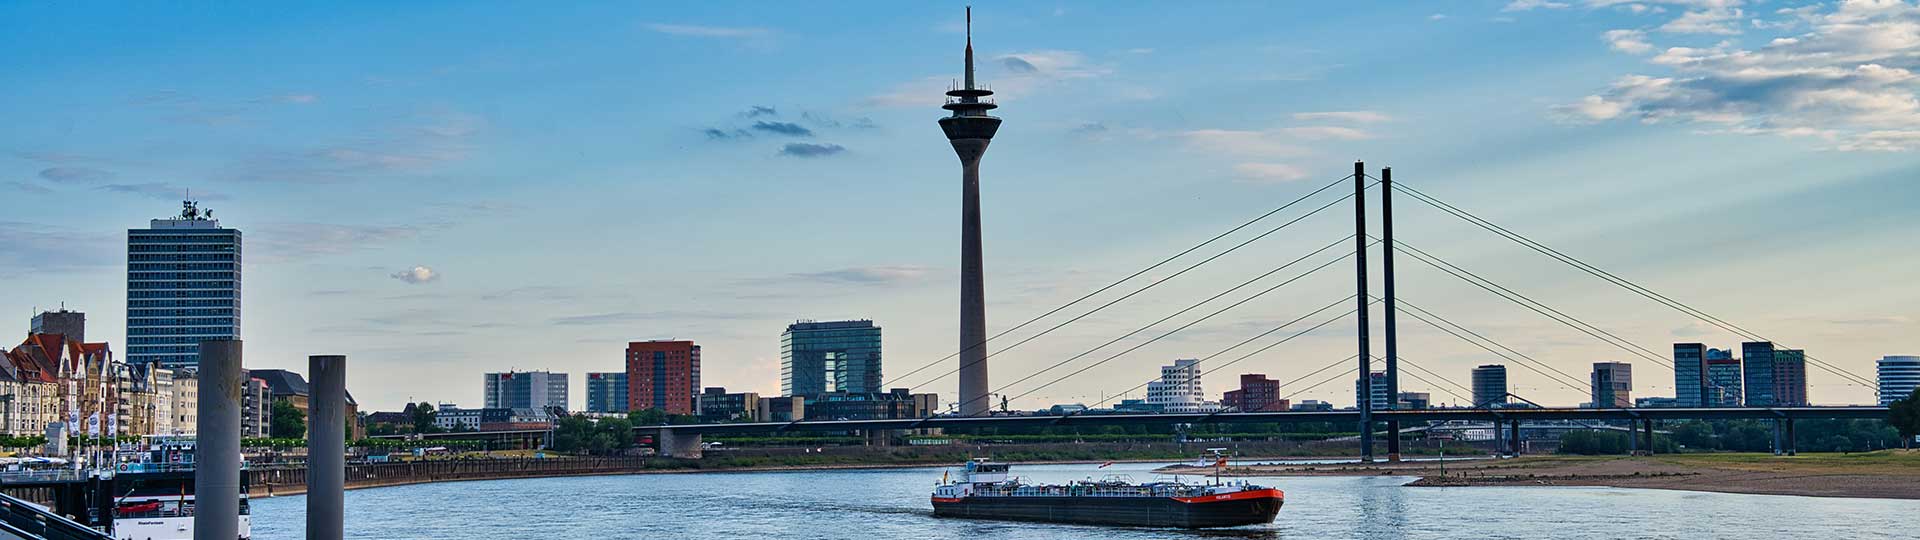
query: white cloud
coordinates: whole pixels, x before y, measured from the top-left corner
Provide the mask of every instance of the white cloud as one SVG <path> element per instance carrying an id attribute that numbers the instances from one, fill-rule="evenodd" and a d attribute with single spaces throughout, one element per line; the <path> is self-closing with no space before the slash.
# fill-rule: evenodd
<path id="1" fill-rule="evenodd" d="M 1571 6 L 1570 4 L 1548 0 L 1513 0 L 1501 9 L 1502 12 L 1529 11 L 1537 9 L 1563 9 Z"/>
<path id="2" fill-rule="evenodd" d="M 765 28 L 743 27 L 727 27 L 692 25 L 651 23 L 643 26 L 649 30 L 664 34 L 689 37 L 724 38 L 759 38 L 768 36 L 772 33 Z"/>
<path id="3" fill-rule="evenodd" d="M 1621 29 L 1608 31 L 1603 34 L 1603 38 L 1613 49 L 1631 54 L 1643 54 L 1653 50 L 1652 44 L 1646 41 L 1645 31 Z"/>
<path id="4" fill-rule="evenodd" d="M 390 277 L 411 284 L 423 284 L 438 280 L 442 276 L 437 272 L 428 266 L 414 266 L 412 268 L 391 274 Z"/>
<path id="5" fill-rule="evenodd" d="M 1292 119 L 1303 121 L 1327 121 L 1365 123 L 1372 123 L 1385 122 L 1393 119 L 1388 115 L 1377 111 L 1365 110 L 1358 110 L 1354 111 L 1330 111 L 1294 113 Z"/>
<path id="6" fill-rule="evenodd" d="M 1280 133 L 1271 131 L 1212 129 L 1202 129 L 1180 132 L 1180 136 L 1190 148 L 1206 152 L 1249 157 L 1293 156 L 1306 154 L 1307 150 L 1295 140 Z"/>
<path id="7" fill-rule="evenodd" d="M 1687 11 L 1677 18 L 1660 27 L 1662 31 L 1670 33 L 1695 34 L 1714 34 L 1729 35 L 1741 33 L 1740 22 L 1745 13 L 1740 8 L 1728 6 L 1714 6 L 1703 9 Z"/>
<path id="8" fill-rule="evenodd" d="M 1438 21 L 1443 20 L 1448 18 L 1447 14 L 1437 13 L 1428 16 L 1428 20 Z"/>
<path id="9" fill-rule="evenodd" d="M 1659 75 L 1632 74 L 1619 77 L 1609 88 L 1553 109 L 1564 117 L 1587 121 L 1633 119 L 1645 123 L 1667 122 L 1708 124 L 1700 133 L 1809 138 L 1828 141 L 1832 149 L 1851 151 L 1903 151 L 1920 149 L 1920 78 L 1912 70 L 1920 68 L 1920 7 L 1905 2 L 1865 1 L 1812 10 L 1794 8 L 1775 12 L 1805 24 L 1806 33 L 1775 38 L 1758 47 L 1744 47 L 1730 40 L 1707 47 L 1657 47 L 1639 30 L 1615 30 L 1602 36 L 1615 49 L 1637 53 L 1661 51 L 1647 59 L 1649 67 L 1669 72 Z M 1705 13 L 1715 10 L 1736 10 L 1737 1 L 1687 3 L 1688 11 L 1661 29 L 1716 32 Z"/>
<path id="10" fill-rule="evenodd" d="M 1308 177 L 1309 173 L 1302 168 L 1292 165 L 1277 163 L 1262 163 L 1250 162 L 1237 164 L 1233 169 L 1244 178 L 1252 181 L 1263 182 L 1289 182 L 1303 179 Z"/>

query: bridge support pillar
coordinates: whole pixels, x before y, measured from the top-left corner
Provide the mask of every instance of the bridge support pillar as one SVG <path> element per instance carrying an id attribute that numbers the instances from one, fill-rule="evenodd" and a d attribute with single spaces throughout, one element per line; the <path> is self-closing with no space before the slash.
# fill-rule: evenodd
<path id="1" fill-rule="evenodd" d="M 1784 446 L 1786 455 L 1793 456 L 1797 454 L 1795 431 L 1795 423 L 1793 419 L 1789 418 L 1784 420 L 1785 427 Z"/>
<path id="2" fill-rule="evenodd" d="M 702 446 L 703 441 L 702 435 L 695 433 L 678 432 L 672 429 L 662 428 L 658 435 L 659 454 L 668 457 L 686 459 L 699 459 L 703 457 Z"/>
<path id="3" fill-rule="evenodd" d="M 1520 428 L 1521 424 L 1520 420 L 1513 420 L 1510 425 L 1509 450 L 1510 454 L 1514 456 L 1520 455 L 1521 451 L 1521 441 Z"/>
<path id="4" fill-rule="evenodd" d="M 1655 452 L 1654 420 L 1648 419 L 1644 421 L 1644 430 L 1646 454 L 1652 456 Z"/>
<path id="5" fill-rule="evenodd" d="M 1774 422 L 1772 451 L 1775 456 L 1785 455 L 1785 445 L 1783 439 L 1783 421 L 1776 418 Z"/>
<path id="6" fill-rule="evenodd" d="M 1493 451 L 1496 456 L 1503 454 L 1506 448 L 1504 430 L 1499 420 L 1496 420 L 1491 423 L 1494 446 Z"/>
<path id="7" fill-rule="evenodd" d="M 866 431 L 867 446 L 891 446 L 891 440 L 890 433 L 886 430 L 873 429 Z"/>
<path id="8" fill-rule="evenodd" d="M 1639 420 L 1629 420 L 1628 431 L 1629 441 L 1629 456 L 1638 456 L 1640 452 Z"/>

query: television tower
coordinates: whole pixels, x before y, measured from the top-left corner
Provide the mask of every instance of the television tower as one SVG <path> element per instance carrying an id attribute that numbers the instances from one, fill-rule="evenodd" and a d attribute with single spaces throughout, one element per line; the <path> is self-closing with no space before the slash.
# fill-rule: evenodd
<path id="1" fill-rule="evenodd" d="M 949 90 L 944 108 L 952 112 L 950 116 L 940 119 L 939 123 L 962 164 L 963 192 L 961 262 L 959 385 L 960 415 L 975 416 L 988 414 L 991 408 L 986 341 L 979 182 L 980 160 L 1001 123 L 1000 119 L 986 113 L 997 106 L 988 98 L 992 91 L 976 87 L 971 39 L 970 6 L 967 11 L 967 37 L 963 86 Z"/>

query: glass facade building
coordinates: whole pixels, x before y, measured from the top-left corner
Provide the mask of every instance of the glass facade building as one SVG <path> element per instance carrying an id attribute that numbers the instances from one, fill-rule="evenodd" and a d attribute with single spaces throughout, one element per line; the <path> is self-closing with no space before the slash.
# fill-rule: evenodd
<path id="1" fill-rule="evenodd" d="M 1707 374 L 1709 385 L 1705 398 L 1707 407 L 1737 407 L 1743 404 L 1743 384 L 1742 361 L 1732 356 L 1731 351 L 1719 349 L 1710 349 L 1707 354 Z"/>
<path id="2" fill-rule="evenodd" d="M 1877 375 L 1879 391 L 1879 405 L 1884 406 L 1912 395 L 1915 389 L 1920 387 L 1920 356 L 1889 355 L 1884 357 L 1877 362 Z"/>
<path id="3" fill-rule="evenodd" d="M 1749 407 L 1804 406 L 1809 402 L 1806 390 L 1805 359 L 1804 350 L 1778 349 L 1772 342 L 1747 342 L 1742 344 L 1744 383 L 1744 404 Z"/>
<path id="4" fill-rule="evenodd" d="M 528 408 L 539 409 L 556 407 L 566 411 L 568 396 L 567 374 L 541 371 L 524 372 L 484 373 L 484 408 Z"/>
<path id="5" fill-rule="evenodd" d="M 186 202 L 179 217 L 151 220 L 149 229 L 128 229 L 127 262 L 127 304 L 125 360 L 133 364 L 156 363 L 165 368 L 197 368 L 200 341 L 241 337 L 241 231 L 222 227 L 207 213 L 203 215 L 193 202 Z"/>
<path id="6" fill-rule="evenodd" d="M 855 394 L 881 394 L 882 376 L 882 329 L 869 320 L 824 322 L 801 321 L 788 326 L 781 336 L 781 393 L 788 396 L 815 396 L 831 392 L 843 392 Z"/>
<path id="7" fill-rule="evenodd" d="M 1676 395 L 1676 406 L 1685 407 L 1699 407 L 1705 404 L 1709 385 L 1706 370 L 1706 345 L 1698 343 L 1675 343 L 1673 347 L 1673 355 Z"/>
<path id="8" fill-rule="evenodd" d="M 627 372 L 606 372 L 604 373 L 588 373 L 586 381 L 586 408 L 588 412 L 608 413 L 627 412 L 629 408 L 628 397 L 629 393 L 628 382 L 629 378 Z"/>
<path id="9" fill-rule="evenodd" d="M 1475 408 L 1488 408 L 1501 406 L 1507 404 L 1507 372 L 1504 365 L 1494 364 L 1479 366 L 1473 369 L 1471 378 L 1474 404 Z"/>

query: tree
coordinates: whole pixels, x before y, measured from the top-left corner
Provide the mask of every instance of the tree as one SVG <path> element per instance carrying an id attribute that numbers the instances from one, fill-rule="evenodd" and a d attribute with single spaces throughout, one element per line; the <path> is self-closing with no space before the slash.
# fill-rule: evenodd
<path id="1" fill-rule="evenodd" d="M 274 401 L 271 411 L 269 428 L 270 436 L 274 438 L 303 439 L 306 435 L 306 422 L 305 415 L 287 400 L 283 399 Z"/>
<path id="2" fill-rule="evenodd" d="M 437 433 L 441 431 L 436 422 L 437 411 L 434 405 L 426 402 L 415 404 L 409 404 L 403 412 L 411 416 L 413 433 Z"/>
<path id="3" fill-rule="evenodd" d="M 1901 438 L 1903 448 L 1911 448 L 1911 444 L 1916 435 L 1920 435 L 1920 389 L 1916 389 L 1913 393 L 1906 397 L 1889 404 L 1889 422 L 1898 432 Z"/>

